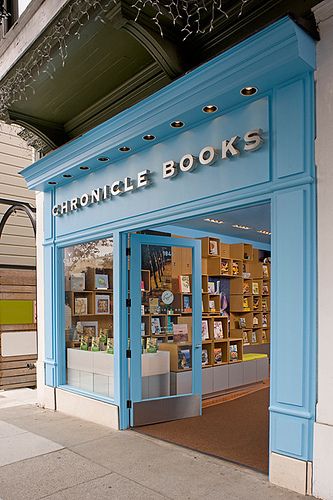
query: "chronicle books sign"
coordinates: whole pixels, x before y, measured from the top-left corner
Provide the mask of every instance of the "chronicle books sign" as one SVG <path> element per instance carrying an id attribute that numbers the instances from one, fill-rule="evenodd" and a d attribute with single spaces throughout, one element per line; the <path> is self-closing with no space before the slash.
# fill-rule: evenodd
<path id="1" fill-rule="evenodd" d="M 218 159 L 227 160 L 233 157 L 239 157 L 242 152 L 251 152 L 255 151 L 261 147 L 263 143 L 263 133 L 261 129 L 254 129 L 245 133 L 242 142 L 240 137 L 236 135 L 228 139 L 223 140 L 221 149 L 217 149 L 212 146 L 204 146 L 196 157 L 192 154 L 186 154 L 177 162 L 173 160 L 168 160 L 162 164 L 162 175 L 163 179 L 168 179 L 175 178 L 180 172 L 185 173 L 194 171 L 198 166 L 209 166 L 214 164 Z M 151 183 L 150 170 L 146 169 L 138 173 L 136 178 L 126 177 L 122 179 L 118 179 L 109 184 L 96 188 L 89 192 L 65 201 L 60 204 L 55 205 L 52 210 L 53 216 L 61 216 L 84 208 L 127 193 L 136 190 L 145 188 Z"/>

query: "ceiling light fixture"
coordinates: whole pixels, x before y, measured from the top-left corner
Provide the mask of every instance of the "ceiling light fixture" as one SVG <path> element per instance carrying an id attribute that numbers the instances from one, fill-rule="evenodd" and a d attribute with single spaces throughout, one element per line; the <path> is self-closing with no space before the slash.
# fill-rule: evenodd
<path id="1" fill-rule="evenodd" d="M 203 107 L 202 110 L 205 113 L 215 113 L 218 109 L 219 108 L 215 105 L 207 105 Z"/>
<path id="2" fill-rule="evenodd" d="M 48 184 L 51 185 L 55 185 L 58 183 L 54 181 L 49 181 Z"/>
<path id="3" fill-rule="evenodd" d="M 119 148 L 119 151 L 123 152 L 127 152 L 130 151 L 131 148 L 126 146 L 123 146 Z"/>
<path id="4" fill-rule="evenodd" d="M 251 227 L 243 225 L 233 224 L 232 227 L 239 229 L 246 230 L 248 230 L 253 229 Z"/>
<path id="5" fill-rule="evenodd" d="M 206 218 L 203 220 L 211 223 L 219 224 L 223 224 L 224 222 L 224 221 L 217 219 Z"/>
<path id="6" fill-rule="evenodd" d="M 72 178 L 72 175 L 70 174 L 63 174 L 63 177 L 66 178 Z"/>
<path id="7" fill-rule="evenodd" d="M 143 136 L 143 140 L 147 141 L 151 141 L 156 139 L 156 137 L 154 135 L 148 134 Z"/>
<path id="8" fill-rule="evenodd" d="M 98 161 L 102 162 L 106 162 L 110 160 L 108 157 L 100 157 L 99 156 Z"/>
<path id="9" fill-rule="evenodd" d="M 251 96 L 257 93 L 259 89 L 253 86 L 248 86 L 243 88 L 240 91 L 241 95 L 246 96 Z"/>
<path id="10" fill-rule="evenodd" d="M 90 169 L 90 167 L 86 166 L 81 166 L 79 167 L 81 170 L 85 170 L 85 171 Z"/>
<path id="11" fill-rule="evenodd" d="M 181 120 L 177 120 L 175 121 L 174 121 L 169 125 L 173 128 L 181 128 L 185 125 L 184 122 L 180 121 Z"/>
<path id="12" fill-rule="evenodd" d="M 265 235 L 271 235 L 271 232 L 267 230 L 257 230 L 258 233 Z"/>

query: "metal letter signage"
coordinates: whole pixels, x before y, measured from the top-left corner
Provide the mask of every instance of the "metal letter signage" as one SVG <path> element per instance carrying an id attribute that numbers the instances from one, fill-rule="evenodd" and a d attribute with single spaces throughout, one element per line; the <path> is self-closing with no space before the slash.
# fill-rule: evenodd
<path id="1" fill-rule="evenodd" d="M 253 129 L 245 133 L 242 140 L 237 134 L 229 139 L 223 140 L 221 150 L 217 150 L 212 146 L 206 146 L 202 148 L 197 157 L 190 153 L 184 154 L 178 163 L 173 160 L 166 161 L 162 165 L 162 175 L 163 179 L 171 179 L 175 177 L 180 173 L 185 173 L 194 171 L 199 165 L 208 166 L 213 165 L 219 158 L 226 160 L 239 157 L 242 151 L 249 153 L 257 150 L 263 145 L 263 131 L 260 129 Z M 140 189 L 144 188 L 150 184 L 150 170 L 147 169 L 138 173 L 136 179 L 127 176 L 121 180 L 116 180 L 109 185 L 106 185 L 102 188 L 96 188 L 88 193 L 84 193 L 79 197 L 75 197 L 70 200 L 65 201 L 53 207 L 52 212 L 53 216 L 61 216 L 112 198 Z"/>
<path id="2" fill-rule="evenodd" d="M 198 163 L 206 166 L 213 165 L 219 157 L 223 160 L 240 157 L 241 149 L 246 152 L 251 152 L 260 148 L 263 143 L 263 131 L 260 129 L 254 129 L 245 133 L 243 140 L 237 135 L 222 141 L 222 146 L 220 151 L 211 146 L 206 146 L 202 148 L 197 158 L 191 154 L 185 154 L 181 159 L 178 165 L 174 160 L 170 160 L 163 163 L 163 167 L 162 174 L 164 179 L 170 179 L 176 176 L 180 172 L 190 172 L 194 170 Z"/>

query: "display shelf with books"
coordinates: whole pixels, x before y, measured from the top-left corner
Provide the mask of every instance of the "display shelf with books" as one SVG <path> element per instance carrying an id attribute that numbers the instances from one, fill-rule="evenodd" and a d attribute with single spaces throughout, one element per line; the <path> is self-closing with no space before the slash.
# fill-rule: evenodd
<path id="1" fill-rule="evenodd" d="M 230 311 L 235 312 L 252 312 L 253 310 L 253 297 L 251 296 L 235 295 L 230 295 Z"/>

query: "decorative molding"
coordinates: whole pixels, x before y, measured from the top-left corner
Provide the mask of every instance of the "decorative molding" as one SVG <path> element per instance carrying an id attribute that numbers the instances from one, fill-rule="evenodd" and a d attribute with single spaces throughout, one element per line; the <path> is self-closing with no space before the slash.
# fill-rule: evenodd
<path id="1" fill-rule="evenodd" d="M 27 145 L 32 147 L 36 150 L 42 154 L 44 154 L 49 150 L 49 146 L 48 145 L 42 138 L 37 136 L 34 132 L 25 128 L 24 128 L 19 132 L 16 134 L 21 137 L 25 142 L 26 140 Z"/>

